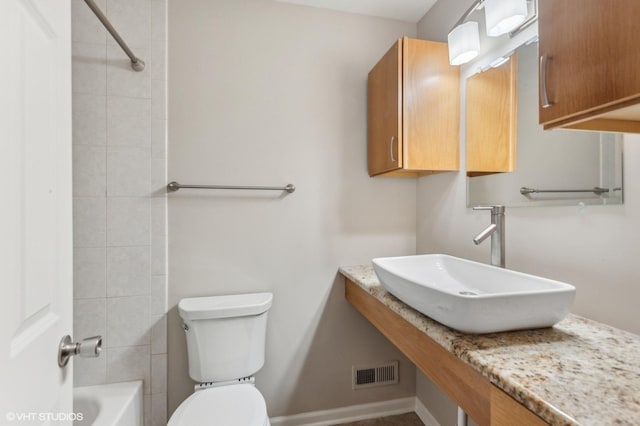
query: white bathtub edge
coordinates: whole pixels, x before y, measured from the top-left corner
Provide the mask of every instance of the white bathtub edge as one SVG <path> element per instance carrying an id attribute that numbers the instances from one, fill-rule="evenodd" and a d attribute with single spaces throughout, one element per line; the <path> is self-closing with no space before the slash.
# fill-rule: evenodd
<path id="1" fill-rule="evenodd" d="M 91 426 L 143 426 L 143 381 L 132 381 L 130 382 L 124 382 L 100 385 L 86 386 L 74 388 L 74 412 L 82 412 L 80 407 L 76 407 L 76 401 L 80 399 L 86 399 L 97 403 L 100 407 L 100 411 Z"/>

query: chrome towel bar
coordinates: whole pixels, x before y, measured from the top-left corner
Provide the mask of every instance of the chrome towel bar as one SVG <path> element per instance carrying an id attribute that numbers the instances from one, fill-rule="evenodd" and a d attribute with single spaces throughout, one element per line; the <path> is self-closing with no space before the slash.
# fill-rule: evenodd
<path id="1" fill-rule="evenodd" d="M 244 190 L 272 190 L 285 191 L 288 193 L 293 193 L 296 189 L 293 184 L 288 184 L 283 187 L 269 186 L 239 186 L 217 185 L 187 185 L 179 184 L 178 182 L 172 181 L 167 186 L 167 190 L 170 192 L 175 192 L 181 189 L 221 189 Z"/>
<path id="2" fill-rule="evenodd" d="M 608 188 L 595 187 L 591 189 L 558 189 L 544 190 L 525 187 L 521 187 L 519 192 L 523 195 L 526 195 L 534 193 L 582 193 L 591 192 L 598 195 L 609 192 Z"/>
<path id="3" fill-rule="evenodd" d="M 131 60 L 131 65 L 134 70 L 139 72 L 144 70 L 146 64 L 134 54 L 118 33 L 105 15 L 95 3 L 94 0 L 84 0 L 87 5 L 101 22 L 119 45 Z"/>

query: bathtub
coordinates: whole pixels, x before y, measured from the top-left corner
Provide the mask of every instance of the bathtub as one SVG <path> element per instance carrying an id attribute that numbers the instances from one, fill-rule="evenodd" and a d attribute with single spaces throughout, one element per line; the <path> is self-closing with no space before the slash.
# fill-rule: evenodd
<path id="1" fill-rule="evenodd" d="M 74 388 L 74 412 L 79 418 L 82 413 L 82 418 L 74 421 L 74 426 L 143 426 L 143 398 L 142 381 L 133 381 L 101 385 L 80 387 Z"/>

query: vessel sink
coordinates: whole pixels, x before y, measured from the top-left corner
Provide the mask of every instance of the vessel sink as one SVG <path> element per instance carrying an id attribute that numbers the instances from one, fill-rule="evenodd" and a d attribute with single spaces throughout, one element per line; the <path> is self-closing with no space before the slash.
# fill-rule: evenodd
<path id="1" fill-rule="evenodd" d="M 451 328 L 467 333 L 477 334 L 547 327 L 553 326 L 567 315 L 575 294 L 575 287 L 569 284 L 455 257 L 441 254 L 378 258 L 372 260 L 374 269 L 383 287 L 401 301 L 427 316 Z"/>

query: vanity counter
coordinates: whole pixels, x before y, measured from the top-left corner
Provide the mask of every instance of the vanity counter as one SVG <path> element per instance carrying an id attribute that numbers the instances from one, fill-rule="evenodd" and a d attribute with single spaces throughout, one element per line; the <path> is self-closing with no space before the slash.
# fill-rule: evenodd
<path id="1" fill-rule="evenodd" d="M 347 278 L 347 296 L 349 300 L 349 285 L 355 285 L 444 349 L 549 424 L 568 425 L 605 425 L 609 424 L 640 425 L 640 337 L 604 324 L 571 314 L 553 327 L 543 329 L 476 335 L 465 334 L 446 327 L 412 309 L 386 291 L 381 285 L 372 267 L 368 266 L 340 267 L 339 272 Z M 499 424 L 493 421 L 495 408 L 484 410 L 489 412 L 490 424 Z"/>

